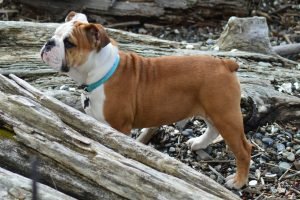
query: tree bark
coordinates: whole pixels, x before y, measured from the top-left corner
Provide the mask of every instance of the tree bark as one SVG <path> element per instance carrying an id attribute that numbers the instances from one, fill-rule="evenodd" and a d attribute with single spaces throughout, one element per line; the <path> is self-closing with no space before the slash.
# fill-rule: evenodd
<path id="1" fill-rule="evenodd" d="M 65 167 L 59 163 L 36 151 L 25 146 L 18 142 L 14 139 L 15 135 L 12 131 L 10 134 L 11 137 L 0 137 L 0 166 L 6 169 L 26 177 L 30 177 L 32 169 L 31 168 L 31 160 L 35 155 L 38 159 L 38 172 L 39 182 L 47 185 L 55 189 L 78 199 L 94 200 L 97 199 L 109 200 L 116 199 L 125 199 L 120 196 L 102 187 L 100 187 L 95 183 Z"/>
<path id="2" fill-rule="evenodd" d="M 268 53 L 266 54 L 274 53 L 272 50 L 268 34 L 269 32 L 267 23 L 266 18 L 262 17 L 243 18 L 231 17 L 225 27 L 225 29 L 218 40 L 217 46 L 222 50 L 229 51 L 233 49 L 236 49 L 244 51 L 253 52 Z"/>
<path id="3" fill-rule="evenodd" d="M 291 44 L 281 45 L 273 47 L 273 50 L 278 54 L 282 56 L 286 56 L 290 55 L 299 54 L 300 52 L 300 43 L 294 43 L 296 44 Z"/>
<path id="4" fill-rule="evenodd" d="M 0 199 L 31 199 L 32 197 L 32 185 L 31 180 L 27 178 L 11 172 L 0 167 Z M 75 198 L 73 198 L 47 186 L 42 184 L 38 184 L 38 198 L 40 199 L 47 200 L 51 200 L 55 199 L 60 200 L 75 200 Z"/>

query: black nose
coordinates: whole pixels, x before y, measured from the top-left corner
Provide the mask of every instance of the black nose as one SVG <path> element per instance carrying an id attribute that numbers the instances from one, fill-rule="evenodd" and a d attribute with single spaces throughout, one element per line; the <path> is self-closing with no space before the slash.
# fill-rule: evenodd
<path id="1" fill-rule="evenodd" d="M 50 51 L 53 46 L 54 48 L 55 44 L 55 40 L 54 39 L 50 39 L 50 41 L 49 39 L 45 45 L 45 51 Z"/>

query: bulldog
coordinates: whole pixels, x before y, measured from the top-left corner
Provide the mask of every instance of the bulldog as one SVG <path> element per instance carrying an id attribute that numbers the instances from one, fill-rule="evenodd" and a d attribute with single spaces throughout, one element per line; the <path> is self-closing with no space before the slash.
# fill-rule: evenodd
<path id="1" fill-rule="evenodd" d="M 229 59 L 223 59 L 210 56 L 170 56 L 151 58 L 146 58 L 131 52 L 120 51 L 115 43 L 111 40 L 102 25 L 89 23 L 85 15 L 80 13 L 72 12 L 66 17 L 66 21 L 57 28 L 53 37 L 46 42 L 41 51 L 41 59 L 55 70 L 65 73 L 79 84 L 85 86 L 86 93 L 83 97 L 83 105 L 87 114 L 125 134 L 129 134 L 132 128 L 156 127 L 162 125 L 173 123 L 192 116 L 201 116 L 205 121 L 208 128 L 202 136 L 187 141 L 192 150 L 205 149 L 220 133 L 235 156 L 237 168 L 236 173 L 227 177 L 226 185 L 230 188 L 240 188 L 247 183 L 251 152 L 251 145 L 247 140 L 244 134 L 243 121 L 240 106 L 240 85 L 235 72 L 239 69 L 237 63 Z"/>

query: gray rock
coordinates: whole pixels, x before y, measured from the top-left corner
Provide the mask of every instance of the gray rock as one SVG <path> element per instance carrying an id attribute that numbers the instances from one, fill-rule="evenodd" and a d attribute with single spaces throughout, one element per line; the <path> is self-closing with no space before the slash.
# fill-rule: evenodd
<path id="1" fill-rule="evenodd" d="M 297 144 L 292 147 L 296 150 L 296 151 L 300 149 L 300 145 Z"/>
<path id="2" fill-rule="evenodd" d="M 204 160 L 212 160 L 212 157 L 207 153 L 203 150 L 198 150 L 197 152 L 196 150 L 197 158 L 196 156 L 197 161 Z"/>
<path id="3" fill-rule="evenodd" d="M 272 167 L 271 167 L 270 171 L 272 172 L 270 173 L 277 174 L 280 176 L 284 171 L 283 168 L 276 166 Z"/>
<path id="4" fill-rule="evenodd" d="M 300 160 L 297 160 L 293 163 L 295 167 L 297 170 L 300 170 Z"/>
<path id="5" fill-rule="evenodd" d="M 258 66 L 259 65 L 263 67 L 272 67 L 272 64 L 267 62 L 258 62 Z"/>
<path id="6" fill-rule="evenodd" d="M 285 145 L 281 143 L 277 143 L 276 146 L 278 152 L 282 152 L 281 151 L 285 150 Z"/>
<path id="7" fill-rule="evenodd" d="M 261 139 L 263 136 L 261 133 L 257 132 L 254 134 L 254 138 L 256 138 Z"/>
<path id="8" fill-rule="evenodd" d="M 299 156 L 300 154 L 300 149 L 298 149 L 295 154 L 297 156 Z"/>
<path id="9" fill-rule="evenodd" d="M 273 139 L 268 137 L 264 137 L 263 139 L 262 137 L 262 142 L 267 145 L 269 146 L 273 144 L 274 142 L 274 140 Z"/>
<path id="10" fill-rule="evenodd" d="M 279 164 L 279 168 L 283 171 L 285 171 L 291 167 L 291 164 L 286 162 L 280 162 Z"/>
<path id="11" fill-rule="evenodd" d="M 182 135 L 187 136 L 191 136 L 193 134 L 193 130 L 191 129 L 184 129 L 186 130 L 182 131 Z"/>
<path id="12" fill-rule="evenodd" d="M 282 156 L 283 154 L 283 157 L 292 162 L 295 160 L 295 154 L 291 152 L 283 152 Z"/>
<path id="13" fill-rule="evenodd" d="M 176 151 L 177 150 L 173 147 L 170 147 L 169 150 L 170 153 L 172 153 Z"/>
<path id="14" fill-rule="evenodd" d="M 215 41 L 209 38 L 206 42 L 206 44 L 211 45 L 215 44 Z"/>
<path id="15" fill-rule="evenodd" d="M 250 182 L 248 183 L 250 187 L 255 187 L 257 184 L 258 183 L 257 180 L 250 180 L 252 181 L 248 181 Z"/>
<path id="16" fill-rule="evenodd" d="M 213 174 L 212 173 L 209 177 L 214 180 L 218 179 L 217 178 L 217 176 Z"/>

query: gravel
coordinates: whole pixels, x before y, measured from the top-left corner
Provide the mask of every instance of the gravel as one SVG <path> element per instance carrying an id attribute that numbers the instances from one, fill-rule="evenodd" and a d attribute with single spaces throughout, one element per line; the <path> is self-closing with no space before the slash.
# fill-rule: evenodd
<path id="1" fill-rule="evenodd" d="M 276 123 L 272 123 L 258 128 L 257 131 L 249 131 L 246 135 L 249 140 L 254 144 L 252 155 L 252 164 L 250 168 L 249 179 L 248 185 L 239 190 L 231 190 L 243 199 L 257 199 L 260 195 L 260 199 L 300 199 L 300 193 L 295 191 L 300 191 L 300 175 L 299 171 L 300 165 L 300 143 L 297 139 L 300 135 L 300 130 L 290 125 L 280 125 Z M 233 155 L 226 147 L 224 141 L 209 145 L 206 149 L 196 151 L 192 152 L 185 143 L 189 138 L 201 136 L 207 127 L 203 121 L 196 119 L 191 119 L 186 125 L 184 130 L 180 131 L 176 124 L 168 126 L 163 126 L 159 129 L 158 133 L 151 141 L 149 145 L 156 149 L 177 159 L 213 179 L 222 185 L 225 183 L 224 178 L 235 172 L 236 168 Z M 133 137 L 137 136 L 138 132 L 134 132 Z"/>

